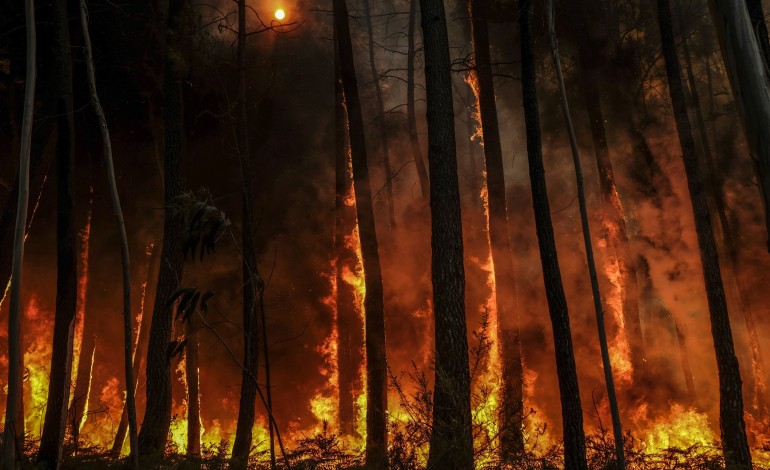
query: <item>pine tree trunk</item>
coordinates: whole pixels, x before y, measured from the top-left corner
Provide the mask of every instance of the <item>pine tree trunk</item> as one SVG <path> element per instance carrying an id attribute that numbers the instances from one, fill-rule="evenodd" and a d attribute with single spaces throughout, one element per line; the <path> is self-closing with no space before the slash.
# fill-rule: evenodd
<path id="1" fill-rule="evenodd" d="M 463 262 L 463 247 L 461 211 L 457 165 L 450 55 L 445 10 L 442 0 L 421 0 L 421 14 L 425 53 L 425 71 L 427 94 L 427 115 L 429 143 L 431 227 L 433 304 L 435 331 L 435 382 L 433 402 L 433 425 L 431 435 L 428 468 L 467 470 L 474 468 L 473 440 L 470 404 L 470 377 L 465 310 L 465 276 Z"/>
<path id="2" fill-rule="evenodd" d="M 545 173 L 542 156 L 540 122 L 537 98 L 535 61 L 532 52 L 531 23 L 532 7 L 531 0 L 521 0 L 519 13 L 521 30 L 522 52 L 522 85 L 530 179 L 533 201 L 537 235 L 540 251 L 546 293 L 554 338 L 558 379 L 561 399 L 566 469 L 587 469 L 585 440 L 578 382 L 570 328 L 570 322 L 557 253 L 546 184 Z"/>
<path id="3" fill-rule="evenodd" d="M 30 151 L 35 94 L 36 72 L 36 37 L 34 0 L 25 0 L 26 31 L 26 75 L 24 109 L 22 128 L 15 228 L 13 232 L 13 241 L 10 298 L 8 326 L 8 339 L 9 343 L 7 392 L 2 455 L 0 462 L 4 470 L 14 470 L 23 454 L 23 416 L 20 421 L 18 415 L 22 392 L 21 309 L 21 288 L 25 233 L 29 195 L 30 171 Z"/>
<path id="4" fill-rule="evenodd" d="M 710 0 L 711 14 L 717 29 L 720 46 L 737 107 L 742 120 L 750 153 L 756 164 L 757 181 L 760 187 L 763 200 L 767 230 L 770 236 L 770 88 L 768 84 L 767 67 L 762 55 L 761 47 L 754 32 L 745 2 L 732 0 Z M 770 252 L 770 238 L 767 248 Z"/>
<path id="5" fill-rule="evenodd" d="M 523 367 L 520 348 L 519 321 L 515 298 L 515 278 L 508 226 L 503 160 L 490 54 L 488 27 L 488 0 L 470 0 L 470 7 L 478 96 L 485 155 L 488 204 L 489 238 L 494 270 L 499 346 L 502 365 L 502 400 L 500 406 L 500 455 L 505 459 L 524 451 L 523 422 Z"/>
<path id="6" fill-rule="evenodd" d="M 375 88 L 375 92 L 377 108 L 377 119 L 383 154 L 383 164 L 385 172 L 385 183 L 389 226 L 391 230 L 395 230 L 396 226 L 394 201 L 393 196 L 393 177 L 390 158 L 390 152 L 387 132 L 385 122 L 385 111 L 379 74 L 377 70 L 375 58 L 374 43 L 374 36 L 370 5 L 368 0 L 363 0 L 364 13 L 367 24 L 369 60 L 373 83 Z"/>
<path id="7" fill-rule="evenodd" d="M 597 322 L 601 355 L 613 426 L 617 464 L 620 469 L 625 468 L 625 458 L 623 444 L 623 435 L 612 369 L 604 320 L 604 315 L 596 265 L 594 258 L 583 176 L 577 140 L 571 116 L 558 47 L 553 17 L 553 9 L 552 0 L 547 0 L 548 26 L 553 60 L 559 86 L 561 101 L 569 136 L 576 177 L 582 229 Z M 526 59 L 528 67 L 534 68 L 532 53 L 532 41 L 529 22 L 529 12 L 522 11 L 520 15 L 522 36 L 521 40 L 522 50 L 522 61 Z M 530 72 L 525 78 L 529 79 L 532 83 L 526 83 L 526 88 L 536 91 L 536 86 L 534 82 L 535 74 Z"/>
<path id="8" fill-rule="evenodd" d="M 252 215 L 251 207 L 253 195 L 251 183 L 249 142 L 246 109 L 246 77 L 245 73 L 246 33 L 246 0 L 238 0 L 238 14 L 237 65 L 239 76 L 239 86 L 236 108 L 238 156 L 242 178 L 242 246 L 243 306 L 244 355 L 239 408 L 231 465 L 235 468 L 246 468 L 251 450 L 252 442 L 252 432 L 256 410 L 257 384 L 259 353 L 259 334 L 256 307 L 259 286 L 257 284 L 259 277 L 253 238 Z"/>
<path id="9" fill-rule="evenodd" d="M 171 311 L 165 305 L 180 286 L 183 274 L 183 263 L 182 243 L 184 231 L 183 222 L 174 212 L 173 206 L 183 191 L 183 180 L 181 171 L 183 128 L 182 98 L 183 58 L 177 47 L 177 30 L 186 2 L 182 0 L 171 0 L 167 9 L 159 9 L 160 31 L 166 31 L 164 55 L 163 104 L 164 132 L 164 204 L 165 208 L 162 252 L 148 346 L 146 372 L 146 406 L 144 419 L 139 436 L 139 446 L 142 457 L 164 453 L 171 422 L 171 369 L 168 348 L 172 325 Z"/>
<path id="10" fill-rule="evenodd" d="M 738 306 L 749 336 L 749 343 L 752 359 L 753 400 L 752 404 L 761 417 L 766 417 L 768 412 L 766 401 L 770 397 L 765 383 L 765 375 L 764 359 L 752 308 L 747 299 L 747 295 L 737 276 L 737 272 L 740 262 L 737 243 L 727 216 L 726 203 L 718 175 L 719 171 L 711 151 L 700 99 L 691 59 L 687 38 L 682 37 L 682 46 L 692 107 L 695 113 L 697 128 L 703 152 L 701 162 L 705 164 L 704 185 L 719 221 L 719 232 L 722 242 L 722 252 L 730 285 L 737 296 Z"/>
<path id="11" fill-rule="evenodd" d="M 639 312 L 637 279 L 630 246 L 623 204 L 618 191 L 606 136 L 605 120 L 601 105 L 599 73 L 600 69 L 595 62 L 596 46 L 584 41 L 578 47 L 580 80 L 586 105 L 599 175 L 603 225 L 602 230 L 602 237 L 606 240 L 605 263 L 614 264 L 623 286 L 622 294 L 622 321 L 625 329 L 614 334 L 625 334 L 629 345 L 634 383 L 640 385 L 644 383 L 645 352 Z M 610 305 L 605 305 L 605 309 L 611 310 Z"/>
<path id="12" fill-rule="evenodd" d="M 135 396 L 139 380 L 142 364 L 145 358 L 149 336 L 150 324 L 147 306 L 152 304 L 148 301 L 150 293 L 154 292 L 153 278 L 156 274 L 156 268 L 160 250 L 156 245 L 152 245 L 147 268 L 146 280 L 144 290 L 144 298 L 142 304 L 142 314 L 139 320 L 139 332 L 133 359 L 133 375 L 134 379 L 133 388 L 133 392 Z M 119 456 L 122 450 L 128 428 L 128 408 L 124 405 L 123 410 L 111 451 L 112 456 Z"/>
<path id="13" fill-rule="evenodd" d="M 387 468 L 387 445 L 386 422 L 387 398 L 387 375 L 384 318 L 384 294 L 369 175 L 364 125 L 356 76 L 346 0 L 334 0 L 334 18 L 340 57 L 343 87 L 347 104 L 350 142 L 357 214 L 366 289 L 364 304 L 365 312 L 365 337 L 367 384 L 366 467 L 374 470 Z"/>
<path id="14" fill-rule="evenodd" d="M 58 468 L 61 461 L 67 418 L 67 410 L 70 391 L 74 329 L 77 309 L 78 278 L 77 265 L 77 233 L 73 219 L 74 203 L 74 117 L 72 85 L 72 74 L 67 5 L 66 0 L 53 1 L 54 12 L 54 42 L 56 60 L 54 72 L 59 80 L 62 91 L 57 111 L 57 137 L 56 148 L 57 170 L 57 270 L 56 305 L 48 395 L 43 428 L 36 463 L 51 468 Z"/>
<path id="15" fill-rule="evenodd" d="M 687 111 L 687 106 L 675 44 L 669 0 L 657 0 L 658 17 L 670 94 L 688 182 L 688 187 L 692 203 L 708 302 L 719 376 L 720 402 L 720 424 L 723 452 L 726 464 L 742 468 L 751 468 L 751 458 L 745 429 L 741 380 L 738 362 L 736 357 L 716 247 L 704 188 L 700 174 L 694 141 Z"/>
<path id="16" fill-rule="evenodd" d="M 185 350 L 185 366 L 186 380 L 188 388 L 187 405 L 187 456 L 199 457 L 201 453 L 201 446 L 200 437 L 201 432 L 200 401 L 199 370 L 199 352 L 198 333 L 195 324 L 195 317 L 193 314 L 185 324 L 187 344 Z"/>
<path id="17" fill-rule="evenodd" d="M 429 199 L 429 180 L 418 135 L 417 126 L 417 121 L 415 107 L 415 63 L 416 49 L 415 44 L 417 13 L 417 5 L 419 0 L 410 0 L 408 32 L 407 71 L 407 115 L 410 143 L 413 157 L 420 184 L 422 198 L 426 203 Z"/>
<path id="18" fill-rule="evenodd" d="M 358 377 L 358 368 L 363 359 L 357 346 L 362 343 L 361 332 L 363 328 L 359 314 L 355 309 L 355 289 L 344 280 L 345 269 L 354 272 L 357 262 L 356 255 L 346 244 L 345 239 L 355 231 L 356 221 L 355 208 L 345 202 L 353 190 L 351 176 L 349 175 L 350 159 L 347 135 L 347 114 L 339 60 L 339 54 L 335 39 L 335 190 L 335 229 L 334 242 L 336 297 L 338 344 L 338 378 L 340 435 L 345 436 L 353 436 L 355 431 L 354 423 L 355 419 L 354 390 Z"/>

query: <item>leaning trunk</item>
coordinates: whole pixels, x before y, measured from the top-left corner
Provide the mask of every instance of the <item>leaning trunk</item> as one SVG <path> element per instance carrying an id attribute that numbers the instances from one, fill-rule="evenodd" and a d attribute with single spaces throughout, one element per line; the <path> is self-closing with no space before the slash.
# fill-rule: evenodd
<path id="1" fill-rule="evenodd" d="M 555 346 L 557 371 L 560 393 L 562 410 L 565 469 L 587 469 L 585 439 L 582 414 L 568 310 L 559 265 L 547 191 L 544 165 L 542 155 L 540 121 L 537 99 L 535 61 L 532 52 L 532 42 L 530 30 L 532 7 L 531 0 L 521 0 L 519 13 L 521 29 L 522 73 L 522 85 L 530 179 L 533 201 L 537 236 L 539 245 L 547 300 L 550 314 Z"/>
<path id="2" fill-rule="evenodd" d="M 738 362 L 736 357 L 719 263 L 706 196 L 700 174 L 693 135 L 689 120 L 674 38 L 669 0 L 657 0 L 658 18 L 671 100 L 674 108 L 674 115 L 683 156 L 689 191 L 692 204 L 709 309 L 718 369 L 720 397 L 720 424 L 723 452 L 727 465 L 751 468 L 751 458 L 745 429 L 741 380 Z"/>
<path id="3" fill-rule="evenodd" d="M 66 0 L 56 0 L 54 4 L 54 42 L 56 50 L 55 71 L 62 91 L 57 112 L 57 140 L 56 144 L 57 178 L 57 288 L 50 375 L 44 423 L 37 459 L 38 464 L 57 469 L 61 460 L 67 419 L 67 410 L 70 391 L 74 329 L 77 307 L 78 280 L 77 265 L 77 233 L 73 218 L 74 196 L 74 125 L 71 63 L 67 5 Z"/>
<path id="4" fill-rule="evenodd" d="M 346 0 L 334 0 L 334 18 L 340 58 L 342 80 L 347 106 L 355 196 L 366 292 L 364 303 L 365 313 L 365 337 L 367 384 L 366 462 L 367 468 L 376 469 L 387 468 L 387 456 L 386 411 L 387 407 L 387 376 L 385 346 L 384 297 L 378 245 L 372 202 L 365 137 L 365 129 L 356 77 Z"/>
<path id="5" fill-rule="evenodd" d="M 612 420 L 617 463 L 619 468 L 625 468 L 625 458 L 623 444 L 623 436 L 606 332 L 597 270 L 593 251 L 582 169 L 576 136 L 571 116 L 558 48 L 553 16 L 553 8 L 552 1 L 548 0 L 547 4 L 548 26 L 553 60 L 559 86 L 561 101 L 570 140 L 573 162 L 575 168 L 581 223 L 594 303 L 594 307 L 597 323 L 602 361 Z M 532 55 L 532 42 L 528 13 L 523 11 L 520 17 L 521 24 L 522 66 L 526 63 L 528 67 L 534 67 Z M 534 73 L 529 72 L 524 78 L 530 81 L 524 85 L 529 89 L 535 90 Z"/>
<path id="6" fill-rule="evenodd" d="M 515 277 L 509 236 L 503 160 L 495 98 L 492 67 L 490 55 L 488 27 L 488 0 L 470 0 L 470 6 L 478 97 L 485 156 L 488 211 L 488 232 L 494 270 L 496 304 L 499 345 L 499 356 L 502 363 L 502 400 L 500 406 L 500 449 L 503 459 L 524 451 L 523 421 L 523 369 L 519 331 L 519 321 L 515 295 Z"/>

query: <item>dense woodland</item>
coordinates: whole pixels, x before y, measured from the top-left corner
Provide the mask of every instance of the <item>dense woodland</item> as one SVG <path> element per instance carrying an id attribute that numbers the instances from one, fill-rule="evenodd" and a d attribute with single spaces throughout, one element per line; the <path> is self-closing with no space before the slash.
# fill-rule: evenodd
<path id="1" fill-rule="evenodd" d="M 0 281 L 0 466 L 5 470 L 22 468 L 443 469 L 581 469 L 770 468 L 770 289 L 770 51 L 765 6 L 760 0 L 232 0 L 1 0 L 0 5 Z"/>

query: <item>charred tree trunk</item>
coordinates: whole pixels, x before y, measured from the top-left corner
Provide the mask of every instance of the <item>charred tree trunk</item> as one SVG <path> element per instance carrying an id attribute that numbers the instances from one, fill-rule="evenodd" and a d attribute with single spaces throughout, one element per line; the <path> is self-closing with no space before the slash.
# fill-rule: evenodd
<path id="1" fill-rule="evenodd" d="M 383 154 L 383 164 L 385 172 L 385 183 L 389 226 L 391 230 L 395 230 L 396 226 L 394 201 L 393 196 L 393 177 L 390 158 L 390 152 L 387 131 L 385 123 L 385 111 L 380 80 L 380 76 L 377 70 L 375 52 L 374 36 L 370 5 L 368 0 L 363 0 L 364 14 L 366 18 L 368 37 L 368 49 L 370 66 L 375 92 L 377 108 L 377 119 Z"/>
<path id="2" fill-rule="evenodd" d="M 748 333 L 752 359 L 753 391 L 753 405 L 761 416 L 766 416 L 770 405 L 765 405 L 768 395 L 768 391 L 765 384 L 765 375 L 764 359 L 752 308 L 747 299 L 747 295 L 737 275 L 740 264 L 738 246 L 727 216 L 726 202 L 722 191 L 723 186 L 719 179 L 717 166 L 710 145 L 690 52 L 686 36 L 681 39 L 692 107 L 696 118 L 697 128 L 703 152 L 701 162 L 705 163 L 704 185 L 719 221 L 719 232 L 722 242 L 722 259 L 726 260 L 726 269 L 729 282 L 737 297 L 739 309 Z"/>
<path id="3" fill-rule="evenodd" d="M 355 291 L 346 281 L 344 275 L 346 269 L 353 271 L 357 263 L 356 254 L 345 242 L 346 238 L 355 231 L 356 220 L 355 207 L 346 203 L 353 190 L 350 168 L 350 159 L 347 135 L 347 114 L 339 60 L 339 54 L 335 39 L 335 188 L 335 233 L 334 237 L 337 325 L 339 342 L 338 347 L 338 397 L 340 432 L 341 436 L 352 436 L 354 432 L 355 409 L 354 400 L 354 392 L 360 361 L 357 345 L 361 343 L 360 333 L 363 327 L 355 307 Z"/>
<path id="4" fill-rule="evenodd" d="M 427 93 L 427 115 L 429 142 L 430 186 L 430 198 L 432 229 L 432 276 L 435 334 L 435 382 L 433 408 L 433 425 L 431 435 L 428 468 L 455 469 L 474 469 L 474 463 L 472 426 L 470 404 L 470 377 L 465 310 L 465 281 L 460 196 L 458 179 L 449 45 L 444 4 L 439 0 L 421 0 L 422 27 L 425 46 L 425 70 Z"/>
<path id="5" fill-rule="evenodd" d="M 333 0 L 337 43 L 339 49 L 342 80 L 347 106 L 354 186 L 362 258 L 365 276 L 366 293 L 364 302 L 365 314 L 365 337 L 367 384 L 367 418 L 366 467 L 373 469 L 383 469 L 387 467 L 387 444 L 386 421 L 387 399 L 387 372 L 385 346 L 384 307 L 384 295 L 377 237 L 374 218 L 365 139 L 365 131 L 356 76 L 346 0 Z"/>
<path id="6" fill-rule="evenodd" d="M 699 170 L 694 140 L 687 112 L 687 106 L 675 44 L 669 0 L 657 0 L 658 19 L 669 87 L 679 139 L 681 145 L 694 216 L 709 308 L 719 376 L 720 402 L 720 426 L 724 458 L 728 466 L 751 468 L 751 456 L 745 429 L 741 380 L 738 361 L 736 357 L 716 247 L 705 193 Z"/>
<path id="7" fill-rule="evenodd" d="M 553 17 L 553 9 L 552 0 L 547 0 L 548 26 L 553 60 L 559 86 L 562 105 L 569 136 L 577 183 L 581 222 L 587 261 L 591 283 L 604 373 L 613 426 L 617 464 L 620 469 L 625 468 L 625 460 L 623 444 L 623 436 L 617 400 L 604 320 L 604 315 L 592 243 L 583 177 L 577 139 L 572 121 L 562 69 Z M 532 42 L 529 21 L 529 12 L 522 11 L 520 15 L 521 26 L 522 64 L 534 68 L 532 53 Z M 528 90 L 536 91 L 535 74 L 530 72 L 525 78 L 533 83 L 524 83 Z"/>
<path id="8" fill-rule="evenodd" d="M 245 72 L 246 34 L 246 0 L 238 0 L 237 66 L 239 77 L 238 96 L 236 106 L 237 144 L 238 156 L 242 178 L 242 246 L 243 306 L 244 355 L 239 408 L 231 465 L 235 468 L 246 468 L 251 450 L 256 401 L 259 352 L 259 335 L 256 308 L 258 289 L 261 289 L 253 237 L 252 216 L 252 206 L 253 190 L 251 185 L 250 158 L 246 109 L 246 76 Z"/>
<path id="9" fill-rule="evenodd" d="M 74 113 L 72 83 L 72 73 L 67 4 L 66 0 L 57 0 L 53 2 L 54 12 L 54 23 L 55 70 L 62 92 L 57 109 L 57 140 L 56 145 L 57 175 L 57 273 L 56 302 L 49 387 L 44 423 L 37 458 L 37 464 L 50 468 L 58 468 L 61 462 L 67 419 L 67 410 L 70 392 L 74 330 L 77 307 L 78 278 L 77 265 L 77 231 L 73 220 L 74 204 Z"/>
<path id="10" fill-rule="evenodd" d="M 19 421 L 18 413 L 22 395 L 21 306 L 21 288 L 25 233 L 30 179 L 30 149 L 32 141 L 32 126 L 35 96 L 36 70 L 36 37 L 34 0 L 25 0 L 26 33 L 26 74 L 24 108 L 21 140 L 16 213 L 13 240 L 10 298 L 8 326 L 8 338 L 9 344 L 7 393 L 2 455 L 0 461 L 4 470 L 15 470 L 23 453 L 23 416 Z"/>
<path id="11" fill-rule="evenodd" d="M 199 372 L 199 350 L 198 335 L 195 323 L 195 317 L 193 314 L 185 324 L 187 344 L 185 350 L 185 370 L 188 389 L 187 406 L 187 456 L 199 457 L 201 452 L 201 446 L 200 437 L 201 432 L 200 409 Z"/>
<path id="12" fill-rule="evenodd" d="M 548 198 L 541 146 L 540 120 L 537 99 L 535 62 L 532 52 L 532 43 L 530 26 L 532 10 L 531 0 L 521 0 L 519 6 L 522 47 L 522 89 L 526 128 L 530 180 L 533 199 L 537 236 L 540 250 L 545 287 L 553 331 L 562 410 L 565 456 L 565 469 L 587 469 L 585 440 L 578 382 L 570 328 L 570 323 L 567 305 L 562 282 Z"/>
<path id="13" fill-rule="evenodd" d="M 504 170 L 489 45 L 488 21 L 488 0 L 470 0 L 470 7 L 478 97 L 484 146 L 488 208 L 489 239 L 492 256 L 496 289 L 497 318 L 500 355 L 502 366 L 502 400 L 500 406 L 500 449 L 502 457 L 507 459 L 524 451 L 523 422 L 523 367 L 520 348 L 519 321 L 515 298 L 515 278 L 508 226 Z"/>
<path id="14" fill-rule="evenodd" d="M 164 453 L 171 422 L 171 370 L 168 349 L 172 324 L 171 312 L 167 307 L 167 302 L 178 289 L 182 280 L 184 263 L 182 245 L 184 228 L 182 218 L 175 214 L 174 207 L 183 191 L 183 179 L 181 171 L 183 127 L 182 98 L 182 84 L 185 68 L 182 54 L 178 49 L 178 30 L 186 2 L 182 0 L 171 0 L 166 9 L 160 8 L 160 31 L 166 31 L 164 55 L 163 104 L 164 132 L 164 200 L 165 211 L 162 252 L 148 346 L 146 372 L 147 379 L 146 392 L 146 410 L 139 438 L 139 446 L 142 457 Z"/>
<path id="15" fill-rule="evenodd" d="M 139 332 L 133 359 L 133 374 L 134 380 L 132 389 L 135 397 L 141 369 L 145 356 L 149 337 L 150 323 L 147 313 L 148 297 L 150 293 L 154 292 L 153 277 L 156 273 L 156 267 L 160 250 L 156 245 L 152 245 L 147 270 L 146 280 L 144 290 L 144 297 L 141 308 L 142 314 L 139 320 Z M 111 450 L 111 454 L 115 456 L 119 456 L 122 450 L 128 428 L 128 408 L 124 405 L 122 415 Z"/>
<path id="16" fill-rule="evenodd" d="M 741 1 L 727 0 L 710 0 L 711 14 L 717 29 L 720 46 L 737 107 L 743 123 L 750 153 L 756 164 L 755 170 L 763 201 L 767 229 L 770 236 L 770 87 L 768 83 L 767 65 L 762 55 L 761 46 L 753 29 L 746 3 Z M 767 248 L 770 252 L 770 238 Z"/>
<path id="17" fill-rule="evenodd" d="M 630 348 L 630 359 L 633 369 L 633 382 L 641 385 L 644 381 L 644 367 L 646 363 L 639 311 L 637 279 L 630 246 L 625 217 L 623 204 L 618 191 L 606 136 L 605 120 L 601 104 L 599 73 L 600 68 L 595 62 L 596 46 L 583 41 L 578 47 L 580 80 L 587 110 L 598 169 L 602 207 L 602 236 L 606 241 L 607 248 L 604 254 L 605 263 L 613 264 L 622 285 L 622 312 L 618 312 L 622 317 L 622 322 L 625 326 L 623 332 L 618 328 L 615 334 L 625 334 Z"/>
<path id="18" fill-rule="evenodd" d="M 429 199 L 429 180 L 418 135 L 415 105 L 415 64 L 416 48 L 415 44 L 417 13 L 417 5 L 419 0 L 410 0 L 408 32 L 407 71 L 407 115 L 410 143 L 413 157 L 420 184 L 422 198 L 426 203 Z"/>

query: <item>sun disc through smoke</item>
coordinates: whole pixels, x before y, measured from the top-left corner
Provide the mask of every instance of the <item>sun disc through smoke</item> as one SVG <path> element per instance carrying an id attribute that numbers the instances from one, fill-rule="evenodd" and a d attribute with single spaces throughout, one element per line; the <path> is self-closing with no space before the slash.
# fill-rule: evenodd
<path id="1" fill-rule="evenodd" d="M 275 11 L 275 18 L 278 20 L 282 20 L 284 19 L 286 15 L 284 10 L 283 9 L 279 9 Z"/>

